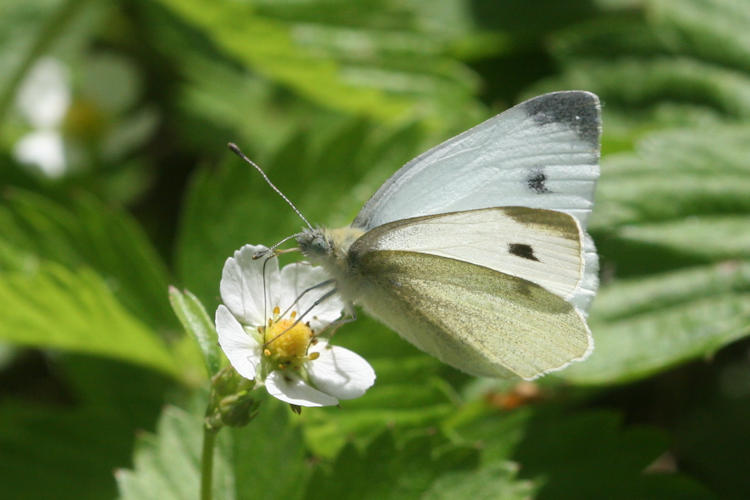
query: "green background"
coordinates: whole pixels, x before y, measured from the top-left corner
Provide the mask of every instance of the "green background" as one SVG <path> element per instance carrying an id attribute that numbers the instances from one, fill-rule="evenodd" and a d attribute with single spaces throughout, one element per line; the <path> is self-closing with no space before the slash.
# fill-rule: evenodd
<path id="1" fill-rule="evenodd" d="M 193 292 L 213 316 L 223 260 L 244 243 L 272 243 L 300 229 L 302 223 L 256 174 L 225 149 L 227 141 L 237 142 L 314 223 L 336 226 L 348 223 L 371 193 L 403 163 L 431 146 L 526 98 L 551 90 L 582 89 L 598 93 L 603 104 L 602 173 L 590 228 L 601 256 L 601 288 L 589 317 L 597 348 L 589 359 L 530 387 L 468 377 L 420 353 L 377 322 L 363 317 L 340 331 L 335 340 L 368 358 L 379 377 L 367 395 L 336 408 L 306 409 L 298 417 L 276 401 L 263 401 L 259 417 L 246 428 L 221 431 L 217 453 L 215 498 L 747 498 L 750 494 L 750 342 L 750 2 L 743 0 L 621 0 L 559 1 L 419 0 L 160 1 L 6 0 L 0 10 L 0 475 L 3 498 L 197 498 L 201 421 L 208 383 L 200 351 L 170 308 L 168 285 Z M 17 106 L 19 91 L 39 60 L 52 57 L 68 68 L 71 103 L 56 130 L 65 141 L 66 171 L 56 179 L 16 160 L 15 144 L 34 129 Z"/>

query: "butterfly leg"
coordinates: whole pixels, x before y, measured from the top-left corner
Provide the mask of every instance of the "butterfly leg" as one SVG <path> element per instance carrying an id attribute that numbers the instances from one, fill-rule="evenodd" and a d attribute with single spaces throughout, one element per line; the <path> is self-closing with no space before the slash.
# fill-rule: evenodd
<path id="1" fill-rule="evenodd" d="M 341 327 L 346 324 L 354 322 L 357 320 L 357 314 L 355 309 L 352 307 L 347 312 L 350 316 L 345 316 L 338 319 L 331 323 L 322 331 L 315 335 L 318 336 L 325 332 L 331 332 L 326 334 L 330 340 L 338 330 Z"/>

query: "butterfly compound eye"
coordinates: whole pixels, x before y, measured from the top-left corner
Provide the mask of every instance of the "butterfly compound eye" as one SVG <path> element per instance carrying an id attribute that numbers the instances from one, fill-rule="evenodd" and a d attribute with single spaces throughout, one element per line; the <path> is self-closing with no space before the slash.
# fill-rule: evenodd
<path id="1" fill-rule="evenodd" d="M 330 248 L 330 245 L 324 236 L 318 231 L 306 231 L 296 238 L 302 252 L 308 255 L 323 255 L 327 254 Z"/>

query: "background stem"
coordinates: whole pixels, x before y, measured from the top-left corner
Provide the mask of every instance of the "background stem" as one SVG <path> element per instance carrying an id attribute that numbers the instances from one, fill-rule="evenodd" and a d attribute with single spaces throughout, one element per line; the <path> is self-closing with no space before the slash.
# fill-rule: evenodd
<path id="1" fill-rule="evenodd" d="M 211 500 L 212 496 L 213 462 L 215 437 L 216 437 L 217 430 L 204 425 L 203 445 L 202 449 L 201 470 L 201 500 Z"/>

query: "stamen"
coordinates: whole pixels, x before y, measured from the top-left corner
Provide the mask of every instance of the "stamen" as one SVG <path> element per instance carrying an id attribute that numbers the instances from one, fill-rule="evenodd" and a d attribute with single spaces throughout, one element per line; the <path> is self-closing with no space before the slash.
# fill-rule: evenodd
<path id="1" fill-rule="evenodd" d="M 277 306 L 276 305 L 273 309 L 273 312 L 274 316 L 278 316 L 280 312 L 280 308 Z"/>
<path id="2" fill-rule="evenodd" d="M 264 352 L 264 356 L 268 357 L 271 356 L 271 352 L 268 348 L 264 349 L 263 354 Z"/>
<path id="3" fill-rule="evenodd" d="M 309 360 L 315 360 L 319 358 L 320 354 L 319 352 L 312 352 L 308 357 Z"/>
<path id="4" fill-rule="evenodd" d="M 296 317 L 297 313 L 298 312 L 295 311 L 291 312 L 291 316 L 290 314 L 291 319 L 294 319 Z"/>
<path id="5" fill-rule="evenodd" d="M 264 347 L 272 343 L 294 327 L 301 322 L 303 318 L 321 303 L 335 294 L 337 290 L 334 288 L 323 295 L 319 298 L 309 307 L 301 314 L 299 318 L 293 321 L 291 325 L 281 332 L 269 340 L 265 341 Z M 305 324 L 309 329 L 309 321 Z"/>

